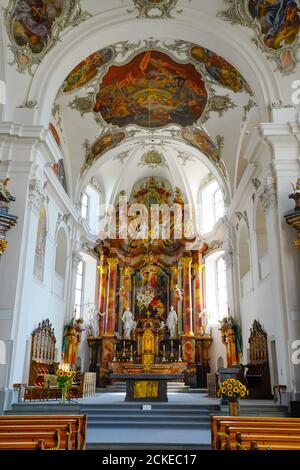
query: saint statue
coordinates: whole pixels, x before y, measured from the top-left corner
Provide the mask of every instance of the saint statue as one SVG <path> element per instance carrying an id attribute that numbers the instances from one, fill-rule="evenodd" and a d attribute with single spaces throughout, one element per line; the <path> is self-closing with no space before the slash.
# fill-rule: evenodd
<path id="1" fill-rule="evenodd" d="M 208 322 L 208 315 L 205 309 L 203 309 L 200 314 L 201 322 L 201 328 L 200 333 L 201 331 L 201 336 L 210 336 L 210 330 Z"/>
<path id="2" fill-rule="evenodd" d="M 133 320 L 133 316 L 132 312 L 129 311 L 129 309 L 126 309 L 123 314 L 122 319 L 123 323 L 124 337 L 126 338 L 130 338 L 131 334 L 131 331 L 136 328 L 137 322 Z"/>
<path id="3" fill-rule="evenodd" d="M 170 332 L 170 336 L 173 337 L 175 337 L 176 331 L 176 327 L 178 320 L 177 314 L 173 306 L 171 306 L 170 312 L 169 312 L 166 323 L 168 328 Z"/>

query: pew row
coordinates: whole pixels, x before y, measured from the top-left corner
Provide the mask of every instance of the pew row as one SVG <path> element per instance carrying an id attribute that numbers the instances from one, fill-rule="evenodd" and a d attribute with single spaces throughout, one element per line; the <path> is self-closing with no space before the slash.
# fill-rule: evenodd
<path id="1" fill-rule="evenodd" d="M 245 427 L 247 431 L 246 434 L 255 434 L 257 429 L 260 435 L 259 429 L 265 428 L 267 433 L 267 428 L 272 428 L 269 430 L 273 433 L 288 435 L 289 429 L 296 429 L 295 434 L 291 434 L 297 437 L 298 433 L 297 432 L 300 427 L 300 419 L 296 418 L 282 418 L 259 416 L 260 417 L 234 416 L 212 416 L 211 422 L 212 440 L 212 448 L 220 450 L 225 448 L 226 446 L 232 448 L 232 438 L 241 428 L 245 434 Z M 231 428 L 234 428 L 234 433 L 231 432 Z M 255 441 L 255 439 L 251 439 L 251 441 Z M 276 431 L 277 428 L 280 431 Z"/>
<path id="2" fill-rule="evenodd" d="M 87 421 L 85 415 L 20 415 L 16 416 L 0 416 L 0 450 L 5 448 L 5 442 L 8 444 L 35 441 L 37 448 L 42 449 L 38 445 L 38 441 L 43 441 L 44 450 L 48 448 L 66 450 L 84 450 L 86 442 L 86 427 Z M 17 445 L 16 449 L 21 447 Z"/>

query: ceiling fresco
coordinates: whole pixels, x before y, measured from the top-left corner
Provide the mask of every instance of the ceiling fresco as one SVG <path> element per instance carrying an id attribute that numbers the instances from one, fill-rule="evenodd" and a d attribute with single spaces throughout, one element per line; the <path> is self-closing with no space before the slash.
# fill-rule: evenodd
<path id="1" fill-rule="evenodd" d="M 188 128 L 182 130 L 181 134 L 184 140 L 192 145 L 196 147 L 203 153 L 220 168 L 223 174 L 226 174 L 224 163 L 221 161 L 221 157 L 220 146 L 217 146 L 203 129 Z"/>
<path id="2" fill-rule="evenodd" d="M 207 93 L 202 77 L 191 64 L 179 64 L 166 54 L 160 51 L 150 50 L 141 53 L 134 57 L 128 64 L 120 66 L 112 66 L 102 80 L 96 98 L 96 102 L 93 109 L 95 113 L 100 113 L 106 123 L 122 127 L 133 124 L 143 127 L 159 128 L 169 124 L 178 124 L 184 127 L 192 124 L 200 118 L 205 108 L 207 101 Z"/>
<path id="3" fill-rule="evenodd" d="M 82 117 L 89 113 L 93 113 L 95 119 L 102 127 L 113 126 L 125 127 L 129 125 L 135 125 L 146 128 L 160 128 L 173 124 L 183 127 L 207 121 L 214 112 L 220 117 L 236 105 L 228 94 L 222 95 L 216 93 L 214 85 L 229 90 L 235 94 L 243 92 L 252 96 L 251 88 L 236 68 L 221 57 L 209 50 L 183 41 L 178 41 L 168 44 L 154 44 L 150 41 L 144 41 L 144 48 L 141 41 L 137 44 L 132 44 L 126 41 L 93 53 L 72 70 L 62 85 L 60 93 L 64 94 L 76 91 L 81 93 L 75 96 L 69 104 L 70 108 L 79 111 Z M 131 56 L 131 51 L 139 48 L 143 51 Z M 149 47 L 156 45 L 157 49 Z M 177 56 L 181 57 L 180 62 Z"/>
<path id="4" fill-rule="evenodd" d="M 191 48 L 190 53 L 192 58 L 204 65 L 205 69 L 210 76 L 219 84 L 231 90 L 235 93 L 245 91 L 251 95 L 252 93 L 251 89 L 246 81 L 236 68 L 223 58 L 211 51 L 205 48 L 199 46 L 195 46 Z"/>
<path id="5" fill-rule="evenodd" d="M 32 65 L 40 62 L 45 55 L 56 43 L 62 30 L 69 26 L 74 26 L 87 19 L 90 15 L 86 12 L 82 12 L 79 0 L 53 0 L 49 1 L 41 0 L 10 0 L 8 7 L 4 12 L 4 19 L 9 37 L 11 41 L 11 48 L 14 54 L 14 61 L 17 65 L 19 71 L 31 70 Z"/>
<path id="6" fill-rule="evenodd" d="M 296 55 L 296 51 L 299 46 L 300 18 L 300 11 L 297 0 L 224 0 L 231 5 L 226 11 L 220 12 L 219 16 L 233 24 L 239 24 L 252 28 L 255 32 L 255 37 L 254 41 L 268 56 L 276 61 L 279 70 L 285 74 L 292 73 L 297 63 Z"/>
<path id="7" fill-rule="evenodd" d="M 126 133 L 122 131 L 116 131 L 110 131 L 103 134 L 93 143 L 91 147 L 87 146 L 87 153 L 86 157 L 85 162 L 81 170 L 81 175 L 99 158 L 106 152 L 111 149 L 115 147 L 126 138 Z"/>
<path id="8" fill-rule="evenodd" d="M 249 85 L 237 69 L 227 61 L 213 52 L 196 44 L 178 40 L 170 40 L 166 41 L 150 39 L 134 42 L 126 41 L 117 43 L 95 52 L 77 65 L 66 78 L 61 87 L 57 99 L 71 120 L 72 110 L 79 111 L 85 130 L 85 160 L 81 167 L 81 175 L 107 151 L 120 145 L 120 153 L 123 149 L 122 142 L 127 145 L 129 137 L 135 137 L 135 144 L 145 146 L 145 139 L 149 140 L 147 146 L 156 150 L 153 139 L 159 135 L 164 140 L 170 138 L 193 146 L 206 155 L 224 177 L 228 177 L 227 170 L 221 156 L 222 147 L 217 140 L 220 123 L 219 119 L 229 112 L 229 119 L 239 119 L 237 126 L 242 125 L 243 120 L 255 105 L 253 94 Z M 165 168 L 166 164 L 161 155 L 154 152 L 143 151 L 136 166 L 154 169 Z M 228 124 L 222 121 L 226 128 Z M 96 141 L 94 136 L 98 134 Z"/>
<path id="9" fill-rule="evenodd" d="M 62 86 L 63 93 L 68 93 L 80 88 L 85 85 L 89 82 L 96 76 L 99 69 L 101 67 L 108 62 L 113 58 L 114 54 L 113 50 L 110 48 L 104 48 L 94 53 L 89 56 L 75 67 L 68 76 Z"/>

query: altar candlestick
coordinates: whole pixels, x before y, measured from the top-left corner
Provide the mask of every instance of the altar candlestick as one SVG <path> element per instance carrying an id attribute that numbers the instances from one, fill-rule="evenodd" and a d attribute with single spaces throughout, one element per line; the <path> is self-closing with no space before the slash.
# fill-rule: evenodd
<path id="1" fill-rule="evenodd" d="M 114 348 L 114 353 L 113 362 L 116 362 L 117 361 L 116 352 L 117 345 L 115 343 Z"/>
<path id="2" fill-rule="evenodd" d="M 134 362 L 133 361 L 133 346 L 131 343 L 130 350 L 131 352 L 130 357 L 130 361 Z"/>
<path id="3" fill-rule="evenodd" d="M 182 356 L 181 358 L 182 352 L 182 347 L 183 346 L 179 345 L 179 353 L 178 362 L 182 362 Z"/>
<path id="4" fill-rule="evenodd" d="M 162 362 L 166 362 L 165 353 L 165 348 L 166 350 L 165 345 L 164 343 L 163 348 L 163 355 Z"/>

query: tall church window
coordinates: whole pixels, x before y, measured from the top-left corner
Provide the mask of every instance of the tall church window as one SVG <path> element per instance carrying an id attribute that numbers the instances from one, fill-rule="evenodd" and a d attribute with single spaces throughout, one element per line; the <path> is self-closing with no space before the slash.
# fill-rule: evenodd
<path id="1" fill-rule="evenodd" d="M 84 265 L 83 261 L 80 261 L 78 265 L 76 276 L 75 298 L 75 304 L 76 316 L 77 318 L 82 317 L 83 311 L 83 296 L 84 276 Z"/>
<path id="2" fill-rule="evenodd" d="M 218 314 L 219 320 L 227 316 L 228 311 L 228 302 L 227 287 L 226 268 L 226 264 L 223 256 L 218 259 L 216 263 L 217 287 L 217 292 Z"/>

